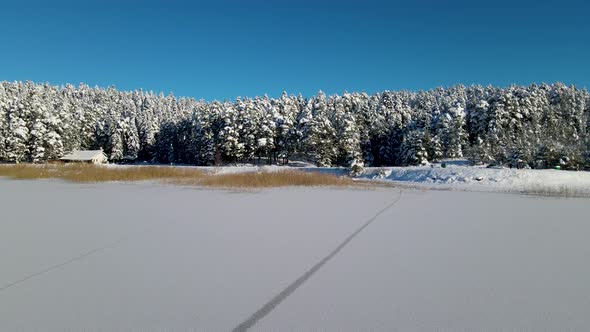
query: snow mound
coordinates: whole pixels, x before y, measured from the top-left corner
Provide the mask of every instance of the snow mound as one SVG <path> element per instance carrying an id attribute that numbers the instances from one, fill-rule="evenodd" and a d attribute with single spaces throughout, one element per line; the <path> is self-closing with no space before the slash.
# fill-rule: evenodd
<path id="1" fill-rule="evenodd" d="M 481 166 L 471 166 L 459 162 L 455 163 L 448 163 L 445 169 L 439 163 L 426 166 L 404 167 L 367 168 L 360 177 L 366 179 L 409 183 L 426 187 L 484 191 L 517 191 L 539 193 L 560 193 L 586 196 L 590 195 L 590 172 L 583 172 L 551 170 L 514 169 L 504 168 L 488 168 Z"/>

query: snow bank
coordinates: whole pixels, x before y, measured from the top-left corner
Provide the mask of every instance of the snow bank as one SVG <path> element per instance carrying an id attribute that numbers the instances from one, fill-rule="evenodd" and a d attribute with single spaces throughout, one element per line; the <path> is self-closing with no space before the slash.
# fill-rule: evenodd
<path id="1" fill-rule="evenodd" d="M 483 166 L 468 166 L 464 163 L 458 162 L 447 163 L 447 168 L 442 168 L 440 163 L 425 166 L 405 167 L 367 168 L 360 177 L 364 179 L 409 183 L 419 186 L 432 188 L 486 191 L 516 191 L 551 194 L 561 193 L 566 195 L 583 196 L 590 196 L 590 172 L 584 172 L 549 170 L 515 169 L 503 168 L 487 168 Z"/>

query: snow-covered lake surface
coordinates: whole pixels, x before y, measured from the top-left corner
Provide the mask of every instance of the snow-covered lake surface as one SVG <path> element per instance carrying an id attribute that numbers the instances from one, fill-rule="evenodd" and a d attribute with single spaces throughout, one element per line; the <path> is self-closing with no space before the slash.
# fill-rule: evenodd
<path id="1" fill-rule="evenodd" d="M 265 331 L 288 330 L 454 331 L 461 330 L 565 330 L 586 331 L 590 323 L 590 240 L 590 200 L 579 198 L 540 198 L 507 194 L 455 191 L 401 190 L 386 187 L 373 190 L 289 188 L 249 192 L 237 192 L 145 184 L 74 184 L 55 181 L 20 181 L 0 179 L 0 330 L 12 331 L 113 330 L 189 330 L 226 331 L 235 328 L 326 256 L 385 206 L 397 201 L 251 329 Z"/>

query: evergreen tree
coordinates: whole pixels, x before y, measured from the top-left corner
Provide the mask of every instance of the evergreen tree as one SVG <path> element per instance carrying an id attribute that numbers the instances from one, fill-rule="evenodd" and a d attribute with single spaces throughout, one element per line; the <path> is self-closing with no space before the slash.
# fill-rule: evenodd
<path id="1" fill-rule="evenodd" d="M 220 150 L 221 150 L 224 162 L 231 163 L 241 162 L 244 155 L 244 144 L 240 135 L 240 131 L 242 127 L 238 122 L 238 114 L 232 104 L 226 104 L 222 115 L 223 121 L 223 127 L 219 133 L 220 139 Z"/>
<path id="2" fill-rule="evenodd" d="M 122 92 L 112 88 L 91 88 L 84 84 L 59 87 L 29 82 L 0 82 L 0 161 L 17 162 L 42 162 L 55 159 L 72 150 L 103 148 L 113 161 L 151 161 L 211 165 L 265 160 L 270 163 L 285 162 L 292 158 L 301 158 L 326 166 L 333 165 L 348 166 L 367 164 L 378 166 L 416 164 L 448 158 L 467 157 L 475 163 L 492 163 L 522 167 L 551 167 L 559 165 L 567 169 L 580 169 L 590 164 L 590 134 L 589 95 L 587 91 L 559 83 L 501 88 L 459 85 L 414 93 L 406 91 L 386 92 L 371 95 L 355 93 L 327 97 L 322 91 L 310 99 L 285 93 L 279 98 L 239 98 L 234 102 L 207 102 L 142 91 Z"/>
<path id="3" fill-rule="evenodd" d="M 310 133 L 310 138 L 308 142 L 311 153 L 312 160 L 315 161 L 318 166 L 331 166 L 334 159 L 335 159 L 337 152 L 335 146 L 336 134 L 329 116 L 327 103 L 325 95 L 321 90 L 314 99 L 312 111 L 313 117 Z"/>
<path id="4" fill-rule="evenodd" d="M 364 163 L 361 147 L 360 135 L 358 130 L 357 123 L 352 110 L 352 96 L 348 94 L 344 94 L 336 103 L 334 106 L 334 124 L 335 134 L 338 139 L 336 143 L 337 153 L 336 162 L 345 167 L 353 167 L 362 168 Z"/>
<path id="5" fill-rule="evenodd" d="M 404 136 L 403 142 L 400 147 L 399 163 L 403 165 L 424 165 L 428 164 L 428 154 L 425 145 L 424 132 L 418 129 L 414 129 L 407 132 Z"/>

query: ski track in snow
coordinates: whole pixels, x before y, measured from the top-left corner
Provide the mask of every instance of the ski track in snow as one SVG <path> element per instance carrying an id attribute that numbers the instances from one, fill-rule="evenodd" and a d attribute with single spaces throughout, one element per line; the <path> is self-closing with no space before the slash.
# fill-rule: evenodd
<path id="1" fill-rule="evenodd" d="M 60 263 L 51 266 L 47 268 L 31 274 L 0 287 L 0 292 L 4 291 L 10 288 L 14 287 L 31 279 L 42 276 L 55 270 L 59 269 L 76 262 L 84 259 L 88 257 L 99 253 L 106 250 L 114 248 L 124 242 L 129 238 L 124 237 L 119 239 L 101 247 L 90 250 Z"/>
<path id="2" fill-rule="evenodd" d="M 399 189 L 387 188 L 366 191 L 333 189 L 286 188 L 236 196 L 223 191 L 193 190 L 166 185 L 99 183 L 91 191 L 83 185 L 54 181 L 0 180 L 0 196 L 3 210 L 0 264 L 4 267 L 0 286 L 14 284 L 0 293 L 0 319 L 4 330 L 41 330 L 52 331 L 93 329 L 106 330 L 336 330 L 409 331 L 442 329 L 449 330 L 587 330 L 590 270 L 583 260 L 588 254 L 587 199 L 536 198 L 492 193 L 403 190 L 403 199 L 393 203 Z M 104 219 L 101 214 L 84 214 L 97 207 L 97 202 L 118 212 Z M 382 208 L 391 204 L 396 207 L 378 216 Z"/>
<path id="3" fill-rule="evenodd" d="M 321 260 L 287 287 L 258 310 L 247 319 L 241 323 L 232 330 L 234 332 L 241 332 L 246 331 L 255 325 L 259 321 L 272 312 L 276 307 L 293 293 L 308 280 L 328 262 L 333 258 L 349 243 L 381 215 L 399 202 L 402 197 L 402 191 L 400 188 L 399 196 L 388 205 L 383 208 L 379 211 L 349 236 L 329 254 Z"/>

